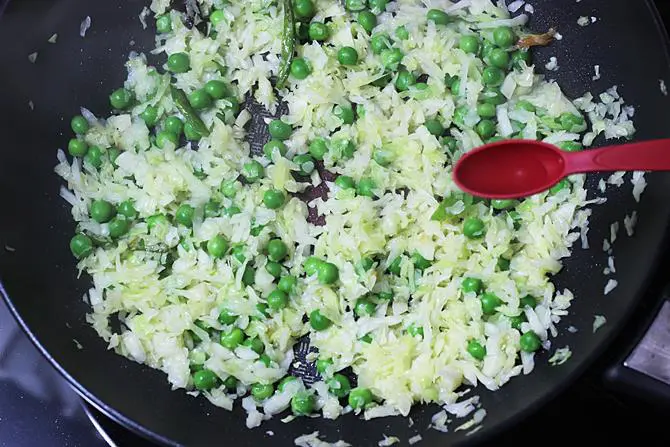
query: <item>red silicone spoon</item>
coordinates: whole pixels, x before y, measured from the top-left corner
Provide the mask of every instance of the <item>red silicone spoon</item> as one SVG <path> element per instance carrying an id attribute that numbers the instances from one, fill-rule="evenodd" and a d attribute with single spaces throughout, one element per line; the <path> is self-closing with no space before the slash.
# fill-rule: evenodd
<path id="1" fill-rule="evenodd" d="M 529 196 L 548 189 L 570 174 L 600 171 L 655 171 L 670 170 L 670 139 L 663 139 L 606 147 L 578 152 L 567 152 L 547 143 L 530 140 L 507 140 L 493 143 L 471 150 L 460 158 L 454 167 L 453 178 L 460 189 L 475 196 L 496 199 L 511 199 Z"/>

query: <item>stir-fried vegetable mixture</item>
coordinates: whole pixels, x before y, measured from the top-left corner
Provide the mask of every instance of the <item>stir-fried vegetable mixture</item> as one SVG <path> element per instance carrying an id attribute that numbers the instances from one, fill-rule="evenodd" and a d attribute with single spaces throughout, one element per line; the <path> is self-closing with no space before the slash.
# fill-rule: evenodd
<path id="1" fill-rule="evenodd" d="M 463 382 L 497 389 L 512 377 L 532 370 L 534 353 L 543 348 L 573 298 L 569 291 L 557 292 L 549 278 L 559 270 L 588 215 L 578 210 L 586 200 L 581 176 L 562 181 L 547 192 L 521 200 L 482 200 L 461 193 L 451 180 L 450 167 L 461 154 L 481 144 L 505 138 L 544 139 L 569 151 L 581 150 L 586 120 L 555 84 L 533 73 L 530 53 L 516 44 L 527 36 L 524 15 L 514 18 L 488 0 L 461 1 L 445 9 L 428 9 L 419 0 L 199 0 L 203 22 L 168 8 L 168 0 L 154 0 L 157 66 L 148 65 L 146 56 L 133 54 L 127 62 L 128 79 L 110 95 L 111 116 L 100 120 L 86 110 L 71 120 L 73 136 L 55 171 L 69 184 L 62 194 L 70 202 L 77 229 L 69 245 L 82 270 L 92 277 L 90 322 L 118 353 L 164 371 L 173 387 L 200 391 L 214 404 L 230 409 L 238 397 L 249 414 L 248 426 L 287 409 L 300 416 L 316 413 L 335 419 L 348 407 L 372 417 L 407 413 L 416 402 L 453 403 Z M 305 335 L 318 353 L 310 357 L 322 379 L 311 385 L 288 374 L 296 341 Z M 264 123 L 241 107 L 249 96 L 273 113 L 284 100 L 287 113 Z M 245 129 L 266 124 L 269 137 L 259 154 L 251 154 Z M 305 204 L 298 196 L 325 182 L 327 192 Z"/>

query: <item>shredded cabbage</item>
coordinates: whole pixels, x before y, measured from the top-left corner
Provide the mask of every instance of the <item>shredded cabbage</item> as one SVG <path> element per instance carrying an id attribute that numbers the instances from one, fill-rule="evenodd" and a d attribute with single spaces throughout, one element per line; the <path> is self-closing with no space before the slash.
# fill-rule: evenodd
<path id="1" fill-rule="evenodd" d="M 501 93 L 485 83 L 486 58 L 459 49 L 460 38 L 469 34 L 491 46 L 497 27 L 512 26 L 515 35 L 524 35 L 525 14 L 512 18 L 507 10 L 487 0 L 462 0 L 447 9 L 453 20 L 445 26 L 426 20 L 427 8 L 420 0 L 398 0 L 378 16 L 373 36 L 387 34 L 388 44 L 402 53 L 402 68 L 426 79 L 405 89 L 396 88 L 397 72 L 386 72 L 381 57 L 369 49 L 370 37 L 338 0 L 316 0 L 314 21 L 328 21 L 329 39 L 298 44 L 295 55 L 307 61 L 311 72 L 303 81 L 290 76 L 286 88 L 276 93 L 272 81 L 281 64 L 283 11 L 276 1 L 199 1 L 203 13 L 220 14 L 201 31 L 187 27 L 183 12 L 169 10 L 169 1 L 152 0 L 150 10 L 171 24 L 171 31 L 157 36 L 154 55 L 187 54 L 190 69 L 176 74 L 148 65 L 146 56 L 132 53 L 126 65 L 128 76 L 124 86 L 135 102 L 103 120 L 82 108 L 90 128 L 78 137 L 88 145 L 88 155 L 69 161 L 61 150 L 56 171 L 68 184 L 60 193 L 71 206 L 78 233 L 93 246 L 80 258 L 78 269 L 91 275 L 89 324 L 121 355 L 164 371 L 173 388 L 200 391 L 215 405 L 229 409 L 256 384 L 275 384 L 288 374 L 297 340 L 307 336 L 321 359 L 331 362 L 315 385 L 290 384 L 266 399 L 242 398 L 249 428 L 288 408 L 297 396 L 312 393 L 312 409 L 332 419 L 352 409 L 332 395 L 332 375 L 349 367 L 357 377 L 357 387 L 369 390 L 374 398 L 363 414 L 366 419 L 396 414 L 407 415 L 416 402 L 436 402 L 455 415 L 476 410 L 471 399 L 457 405 L 459 386 L 481 384 L 494 391 L 515 376 L 532 371 L 534 354 L 520 352 L 520 337 L 532 331 L 546 349 L 573 297 L 569 290 L 557 291 L 551 281 L 577 239 L 587 246 L 588 217 L 583 176 L 575 176 L 542 194 L 511 202 L 486 202 L 461 193 L 451 179 L 451 165 L 462 154 L 492 138 L 533 138 L 556 144 L 579 141 L 588 147 L 600 132 L 608 138 L 631 137 L 633 112 L 613 88 L 596 101 L 590 93 L 572 103 L 556 83 L 534 73 L 534 68 L 520 61 L 501 81 Z M 248 96 L 274 114 L 281 98 L 288 108 L 281 119 L 293 129 L 282 144 L 287 151 L 258 156 L 245 140 L 246 127 L 266 126 L 262 114 L 234 110 Z M 177 117 L 194 128 L 170 88 L 196 94 L 207 81 L 224 81 L 226 93 L 196 114 L 210 133 L 170 142 L 165 118 Z M 495 104 L 495 135 L 483 135 L 476 106 L 484 100 Z M 484 314 L 480 290 L 463 290 L 464 278 L 478 279 L 499 303 Z M 276 301 L 276 269 L 297 279 L 284 301 Z M 341 46 L 354 47 L 360 59 L 356 65 L 343 67 L 336 55 Z M 118 216 L 92 217 L 92 205 L 101 201 L 112 204 Z M 327 141 L 322 163 L 314 160 L 310 145 L 321 137 Z M 281 240 L 288 253 L 276 259 L 266 248 L 270 240 Z M 306 204 L 298 197 L 319 185 L 328 190 Z M 268 206 L 267 192 L 273 190 L 286 197 L 281 207 Z M 466 234 L 463 226 L 472 221 L 484 228 L 481 238 Z M 352 108 L 356 120 L 344 122 L 333 107 Z M 255 181 L 247 173 L 251 162 L 259 163 L 264 175 Z M 219 256 L 211 245 L 220 236 L 230 248 Z M 319 258 L 316 275 L 304 272 L 310 256 Z M 323 279 L 325 261 L 336 269 L 335 281 Z M 480 409 L 460 430 L 480 422 L 486 412 Z M 446 431 L 446 411 L 434 420 L 436 427 Z M 349 176 L 354 189 L 334 180 L 335 176 Z M 147 109 L 157 112 L 157 124 L 147 122 Z M 473 354 L 472 341 L 480 343 L 484 356 Z M 298 444 L 317 445 L 317 433 Z M 562 123 L 569 114 L 577 120 L 572 127 Z M 315 311 L 329 324 L 314 324 Z M 436 135 L 434 121 L 447 131 Z M 396 37 L 401 26 L 408 38 Z M 617 286 L 611 279 L 604 293 Z M 324 225 L 314 225 L 317 213 Z"/>

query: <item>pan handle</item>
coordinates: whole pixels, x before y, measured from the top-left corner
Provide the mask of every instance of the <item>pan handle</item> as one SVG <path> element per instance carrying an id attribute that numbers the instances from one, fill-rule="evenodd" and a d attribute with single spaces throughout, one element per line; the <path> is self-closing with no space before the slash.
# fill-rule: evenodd
<path id="1" fill-rule="evenodd" d="M 638 398 L 642 398 L 660 406 L 670 406 L 670 286 L 663 292 L 663 298 L 642 329 L 632 341 L 617 362 L 605 370 L 604 377 L 607 386 L 621 392 L 626 393 Z"/>

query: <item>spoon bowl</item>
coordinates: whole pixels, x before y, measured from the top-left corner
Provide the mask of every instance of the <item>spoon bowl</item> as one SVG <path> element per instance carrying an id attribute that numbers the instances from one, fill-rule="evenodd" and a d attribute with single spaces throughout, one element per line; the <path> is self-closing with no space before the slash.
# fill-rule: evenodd
<path id="1" fill-rule="evenodd" d="M 670 170 L 670 138 L 601 148 L 576 152 L 568 152 L 548 143 L 531 140 L 507 140 L 488 144 L 472 150 L 463 155 L 454 166 L 453 179 L 461 190 L 475 196 L 493 199 L 513 199 L 530 196 L 549 189 L 563 178 L 572 174 L 599 171 L 625 171 L 629 170 L 650 171 Z"/>

